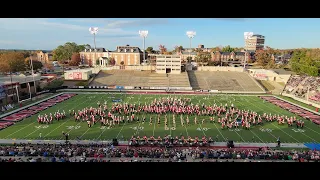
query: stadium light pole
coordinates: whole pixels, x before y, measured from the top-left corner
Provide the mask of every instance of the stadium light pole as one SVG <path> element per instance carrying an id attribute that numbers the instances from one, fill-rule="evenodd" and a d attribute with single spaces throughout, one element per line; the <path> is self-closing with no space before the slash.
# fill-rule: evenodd
<path id="1" fill-rule="evenodd" d="M 33 63 L 32 56 L 30 56 L 30 60 L 31 70 L 33 81 L 34 85 L 35 95 L 37 93 L 35 79 L 34 74 Z M 32 95 L 31 97 L 31 102 L 32 100 Z M 31 94 L 31 91 L 30 92 Z"/>
<path id="2" fill-rule="evenodd" d="M 98 32 L 98 27 L 90 27 L 89 30 L 90 33 L 93 34 L 94 42 L 94 62 L 92 62 L 92 64 L 95 63 L 96 59 L 96 51 L 97 53 L 96 44 L 96 35 Z"/>
<path id="3" fill-rule="evenodd" d="M 187 31 L 186 34 L 188 37 L 190 41 L 189 44 L 190 42 L 189 46 L 190 44 L 189 57 L 191 57 L 191 53 L 192 43 L 192 39 L 195 37 L 196 33 L 195 31 Z"/>
<path id="4" fill-rule="evenodd" d="M 145 40 L 148 35 L 148 31 L 146 30 L 140 30 L 139 33 L 140 37 L 144 38 L 143 39 L 143 49 L 144 49 L 143 54 L 143 58 L 144 64 L 146 60 L 145 53 Z"/>
<path id="5" fill-rule="evenodd" d="M 244 51 L 245 49 L 245 57 L 243 66 L 245 70 L 245 66 L 247 61 L 247 51 L 246 44 L 246 40 L 251 39 L 252 35 L 253 37 L 253 32 L 244 32 L 245 46 Z"/>

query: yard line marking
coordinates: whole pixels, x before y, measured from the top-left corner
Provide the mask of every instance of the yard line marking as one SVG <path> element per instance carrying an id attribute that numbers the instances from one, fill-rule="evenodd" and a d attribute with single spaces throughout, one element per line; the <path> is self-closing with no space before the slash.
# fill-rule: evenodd
<path id="1" fill-rule="evenodd" d="M 73 129 L 74 128 L 71 129 L 68 131 L 67 132 L 68 135 Z M 81 119 L 80 122 L 75 125 L 76 126 L 77 126 L 81 123 Z M 64 138 L 62 137 L 58 140 L 62 140 Z M 94 103 L 91 103 L 93 102 L 89 103 L 89 105 Z M 84 101 L 83 103 L 87 102 L 88 101 Z M 95 98 L 94 97 L 94 99 L 95 99 Z"/>
<path id="2" fill-rule="evenodd" d="M 6 139 L 10 136 L 18 132 L 19 132 L 24 129 L 30 126 L 31 125 L 32 125 L 37 122 L 34 122 L 30 124 L 24 127 L 23 127 L 20 129 L 12 133 L 5 137 L 5 139 Z"/>
<path id="3" fill-rule="evenodd" d="M 157 115 L 154 120 L 153 135 L 154 137 L 155 128 L 157 121 L 156 123 Z"/>
<path id="4" fill-rule="evenodd" d="M 88 128 L 79 138 L 81 139 L 91 128 Z"/>
<path id="5" fill-rule="evenodd" d="M 96 139 L 97 140 L 101 137 L 104 132 L 108 129 L 105 125 L 104 127 L 105 127 L 100 134 Z"/>
<path id="6" fill-rule="evenodd" d="M 116 137 L 116 140 L 122 131 L 124 126 L 125 126 L 126 122 L 126 121 L 124 119 L 125 122 L 121 124 L 123 124 L 121 128 Z"/>
<path id="7" fill-rule="evenodd" d="M 271 122 L 272 125 L 280 130 L 286 134 L 290 137 L 297 141 L 298 143 L 302 143 L 299 141 L 295 138 L 289 134 L 284 131 L 280 128 L 276 126 L 272 123 Z M 274 110 L 265 105 L 263 105 L 275 112 L 276 112 L 280 113 L 278 111 L 274 111 Z M 261 107 L 257 105 L 254 107 L 256 107 L 263 111 L 263 108 L 259 108 Z M 248 101 L 250 104 L 254 104 L 252 103 Z"/>
<path id="8" fill-rule="evenodd" d="M 88 128 L 80 137 L 80 139 L 88 132 L 91 128 Z M 99 103 L 101 99 L 101 102 L 104 96 L 101 96 L 99 99 Z M 90 102 L 90 104 L 91 104 L 91 103 Z"/>
<path id="9" fill-rule="evenodd" d="M 213 123 L 216 128 L 224 140 L 225 142 L 226 140 L 226 139 L 221 132 L 215 123 Z M 219 102 L 221 101 L 217 99 L 218 103 Z M 212 104 L 211 103 L 211 105 L 212 105 Z"/>
<path id="10" fill-rule="evenodd" d="M 224 140 L 225 142 L 226 140 L 226 139 L 223 135 L 218 128 L 214 122 L 214 124 L 215 126 L 218 131 Z"/>
<path id="11" fill-rule="evenodd" d="M 244 143 L 244 140 L 240 134 L 236 131 L 233 132 L 237 132 L 236 133 L 240 138 Z"/>
<path id="12" fill-rule="evenodd" d="M 292 136 L 288 134 L 284 131 L 273 124 L 271 124 L 281 130 L 283 132 L 284 132 L 292 138 L 294 139 L 299 143 L 302 143 L 299 141 L 296 140 L 298 139 L 296 139 Z M 300 133 L 312 140 L 318 143 L 318 141 L 317 141 L 311 137 L 303 133 Z M 272 109 L 274 112 L 281 113 L 280 111 Z M 263 105 L 265 106 L 270 109 L 272 108 L 267 107 L 269 106 Z"/>
<path id="13" fill-rule="evenodd" d="M 186 131 L 187 135 L 188 138 L 189 135 L 187 129 L 187 125 L 184 121 L 184 127 Z"/>
<path id="14" fill-rule="evenodd" d="M 266 144 L 257 134 L 252 131 L 251 130 L 251 129 L 248 130 L 255 136 L 263 143 L 266 145 Z M 240 104 L 244 105 L 246 104 L 244 104 L 239 101 Z M 261 126 L 260 124 L 259 126 Z M 270 133 L 269 131 L 268 133 Z"/>
<path id="15" fill-rule="evenodd" d="M 206 135 L 203 129 L 201 124 L 199 122 L 199 125 L 204 135 L 205 137 Z"/>
<path id="16" fill-rule="evenodd" d="M 316 131 L 312 130 L 314 129 L 308 128 L 306 125 L 305 128 L 309 129 L 314 132 L 320 135 L 320 133 Z"/>
<path id="17" fill-rule="evenodd" d="M 53 132 L 57 129 L 59 128 L 70 120 L 72 117 L 69 118 L 63 123 L 54 129 L 50 132 L 43 137 L 45 137 L 52 133 Z M 84 96 L 75 101 L 78 101 L 84 98 L 85 97 L 87 96 Z M 77 105 L 77 106 L 86 102 L 87 101 L 83 101 L 83 102 L 79 104 L 78 102 Z M 68 105 L 64 106 L 65 107 Z M 74 108 L 73 106 L 72 109 Z"/>

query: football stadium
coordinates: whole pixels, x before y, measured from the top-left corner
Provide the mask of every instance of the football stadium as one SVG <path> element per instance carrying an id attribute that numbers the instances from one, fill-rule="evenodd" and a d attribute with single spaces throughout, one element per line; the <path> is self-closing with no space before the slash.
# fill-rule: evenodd
<path id="1" fill-rule="evenodd" d="M 134 162 L 139 161 L 152 162 L 168 161 L 173 162 L 234 161 L 245 162 L 250 161 L 275 162 L 318 162 L 320 153 L 320 81 L 318 63 L 309 66 L 309 70 L 296 65 L 303 58 L 312 59 L 316 50 L 307 50 L 277 51 L 263 46 L 265 36 L 244 32 L 246 49 L 226 47 L 220 48 L 206 48 L 202 45 L 191 49 L 191 40 L 197 33 L 188 30 L 187 35 L 190 40 L 190 48 L 176 47 L 171 53 L 161 44 L 158 51 L 151 48 L 147 51 L 135 46 L 117 46 L 115 51 L 71 43 L 59 46 L 52 52 L 47 51 L 17 52 L 0 52 L 0 100 L 0 162 Z M 20 59 L 25 63 L 24 70 L 18 69 L 18 65 L 10 67 Z M 140 36 L 145 38 L 149 31 L 139 31 Z M 89 28 L 91 34 L 96 34 L 99 28 Z"/>

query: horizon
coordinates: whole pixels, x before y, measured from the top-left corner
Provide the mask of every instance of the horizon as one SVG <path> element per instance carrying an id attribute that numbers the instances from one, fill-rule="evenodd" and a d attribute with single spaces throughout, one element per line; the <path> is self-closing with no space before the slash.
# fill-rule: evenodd
<path id="1" fill-rule="evenodd" d="M 88 44 L 94 47 L 93 38 L 89 31 L 89 27 L 98 27 L 99 29 L 96 39 L 96 47 L 104 48 L 113 51 L 116 47 L 128 44 L 132 46 L 137 46 L 143 50 L 143 40 L 139 35 L 139 30 L 148 30 L 149 32 L 145 47 L 152 47 L 157 50 L 160 44 L 165 46 L 168 50 L 174 49 L 174 46 L 182 46 L 189 49 L 189 39 L 186 35 L 186 31 L 196 31 L 196 35 L 192 40 L 192 47 L 194 48 L 201 44 L 206 48 L 210 48 L 219 46 L 244 47 L 243 32 L 251 32 L 265 36 L 265 46 L 278 49 L 319 48 L 320 32 L 320 18 L 217 18 L 132 18 L 47 18 L 0 18 L 0 49 L 5 50 L 54 50 L 55 48 L 68 42 L 74 42 L 78 44 Z"/>

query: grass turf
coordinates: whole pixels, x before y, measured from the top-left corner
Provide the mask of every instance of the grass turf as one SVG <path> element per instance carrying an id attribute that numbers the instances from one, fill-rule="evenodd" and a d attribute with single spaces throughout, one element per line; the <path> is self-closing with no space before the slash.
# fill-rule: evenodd
<path id="1" fill-rule="evenodd" d="M 277 122 L 270 123 L 266 122 L 262 125 L 252 127 L 251 130 L 244 130 L 239 127 L 239 131 L 223 129 L 222 131 L 220 124 L 216 123 L 209 123 L 209 117 L 202 117 L 198 117 L 199 122 L 204 118 L 208 121 L 204 124 L 193 125 L 194 116 L 189 116 L 191 126 L 183 127 L 180 123 L 180 117 L 176 115 L 176 128 L 172 130 L 172 115 L 168 114 L 168 122 L 169 130 L 165 130 L 163 121 L 164 117 L 162 115 L 162 121 L 160 126 L 157 125 L 155 115 L 152 115 L 154 121 L 152 125 L 149 125 L 149 114 L 146 114 L 146 121 L 144 124 L 135 122 L 133 123 L 123 123 L 111 129 L 100 127 L 100 123 L 96 124 L 92 128 L 88 128 L 86 122 L 75 122 L 73 117 L 69 116 L 68 112 L 71 108 L 77 110 L 86 107 L 97 107 L 97 101 L 102 102 L 107 101 L 109 109 L 112 103 L 112 99 L 117 98 L 122 99 L 122 102 L 134 104 L 150 102 L 155 98 L 161 97 L 168 97 L 169 95 L 143 95 L 121 94 L 91 93 L 92 94 L 80 94 L 64 102 L 58 104 L 44 111 L 39 114 L 47 114 L 56 112 L 58 110 L 65 110 L 68 116 L 60 122 L 56 121 L 52 124 L 46 126 L 37 124 L 37 114 L 26 119 L 14 125 L 0 131 L 0 139 L 22 139 L 31 140 L 35 139 L 56 140 L 63 140 L 62 131 L 70 133 L 70 139 L 93 140 L 109 140 L 116 138 L 119 140 L 127 140 L 133 135 L 162 136 L 169 134 L 176 136 L 182 135 L 187 136 L 209 136 L 218 141 L 232 140 L 236 142 L 248 142 L 275 143 L 277 138 L 280 137 L 283 143 L 304 143 L 309 142 L 320 143 L 320 127 L 307 120 L 305 122 L 304 132 L 295 132 L 296 128 L 285 125 L 278 125 Z M 277 114 L 281 114 L 289 116 L 295 115 L 270 103 L 265 102 L 258 97 L 254 96 L 222 95 L 201 95 L 197 96 L 193 95 L 171 95 L 173 97 L 190 97 L 193 103 L 218 104 L 218 105 L 232 102 L 237 108 L 256 111 L 259 114 L 268 113 Z M 38 138 L 41 132 L 43 138 Z"/>

